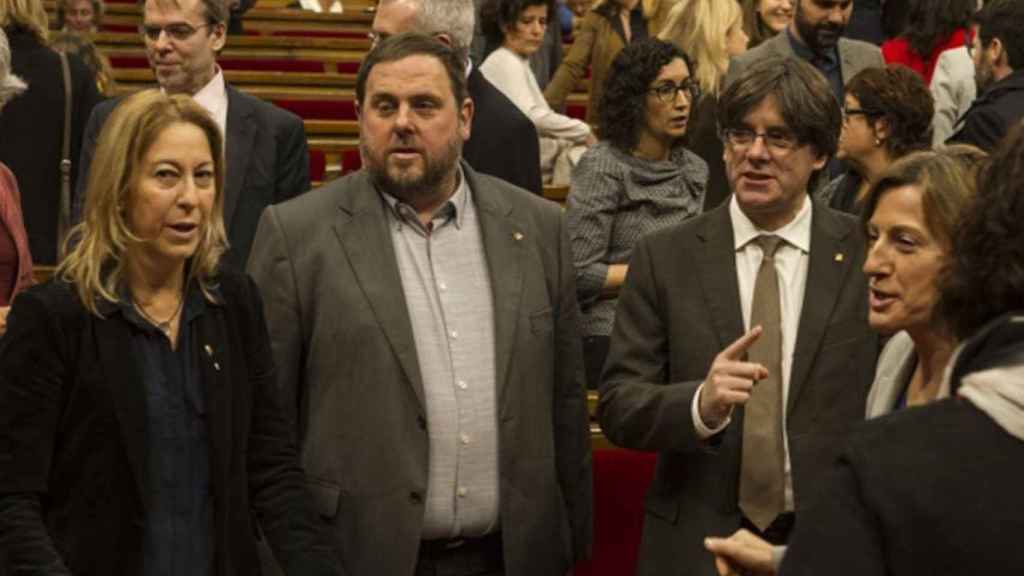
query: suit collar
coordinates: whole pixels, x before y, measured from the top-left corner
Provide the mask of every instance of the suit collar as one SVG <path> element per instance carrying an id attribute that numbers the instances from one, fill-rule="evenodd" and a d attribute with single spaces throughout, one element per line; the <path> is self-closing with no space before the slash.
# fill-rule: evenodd
<path id="1" fill-rule="evenodd" d="M 226 229 L 230 230 L 231 222 L 241 194 L 254 144 L 256 132 L 254 124 L 249 118 L 257 111 L 253 102 L 229 84 L 226 87 L 228 106 L 225 140 L 227 172 L 225 182 L 224 210 L 223 215 Z"/>

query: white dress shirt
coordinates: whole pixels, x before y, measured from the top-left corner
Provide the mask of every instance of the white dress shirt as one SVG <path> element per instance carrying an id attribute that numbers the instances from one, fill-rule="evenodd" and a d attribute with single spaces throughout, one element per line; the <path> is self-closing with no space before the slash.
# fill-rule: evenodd
<path id="1" fill-rule="evenodd" d="M 299 0 L 300 7 L 304 10 L 311 11 L 317 13 L 323 13 L 323 8 L 318 0 Z M 329 13 L 338 14 L 343 13 L 343 4 L 338 0 L 334 0 L 331 4 L 328 11 Z"/>
<path id="2" fill-rule="evenodd" d="M 781 381 L 783 406 L 787 406 L 791 369 L 807 280 L 812 218 L 812 202 L 805 196 L 803 206 L 791 222 L 779 229 L 771 232 L 761 230 L 742 212 L 734 195 L 730 201 L 729 208 L 733 231 L 738 285 L 744 329 L 749 332 L 754 287 L 758 270 L 763 259 L 762 249 L 755 239 L 762 235 L 777 235 L 785 241 L 780 244 L 774 259 L 779 281 L 780 302 L 782 321 L 782 368 Z M 691 408 L 694 424 L 699 437 L 706 439 L 725 429 L 731 423 L 731 416 L 716 428 L 708 428 L 699 415 L 699 401 L 703 383 L 695 395 Z M 785 501 L 787 510 L 793 510 L 793 493 L 786 421 L 787 415 L 784 409 L 782 417 L 785 463 Z"/>
<path id="3" fill-rule="evenodd" d="M 225 82 L 222 70 L 218 66 L 216 73 L 209 83 L 202 88 L 192 96 L 194 101 L 210 113 L 225 139 L 225 150 L 226 148 L 226 124 L 228 105 L 228 101 Z"/>
<path id="4" fill-rule="evenodd" d="M 525 114 L 535 126 L 540 137 L 556 138 L 576 142 L 583 142 L 591 133 L 590 127 L 584 122 L 558 113 L 552 110 L 545 98 L 530 67 L 529 60 L 504 47 L 500 47 L 492 52 L 480 67 L 481 73 Z"/>

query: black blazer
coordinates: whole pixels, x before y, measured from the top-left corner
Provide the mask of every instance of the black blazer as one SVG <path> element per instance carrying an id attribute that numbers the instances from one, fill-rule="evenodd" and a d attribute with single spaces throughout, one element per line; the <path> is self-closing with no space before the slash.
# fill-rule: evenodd
<path id="1" fill-rule="evenodd" d="M 627 448 L 659 452 L 656 474 L 645 498 L 645 517 L 638 569 L 638 575 L 715 575 L 713 557 L 702 548 L 705 535 L 728 535 L 739 528 L 738 487 L 742 444 L 743 408 L 735 409 L 730 426 L 707 441 L 698 439 L 691 414 L 691 403 L 715 356 L 743 333 L 731 217 L 728 203 L 683 224 L 658 231 L 642 239 L 633 252 L 628 277 L 620 295 L 597 412 L 603 431 L 611 442 Z M 866 397 L 874 372 L 877 350 L 876 338 L 867 325 L 867 282 L 860 269 L 865 247 L 858 221 L 816 202 L 813 207 L 808 275 L 789 382 L 786 423 L 798 525 L 802 508 L 818 489 L 851 426 L 863 418 Z"/>
<path id="2" fill-rule="evenodd" d="M 502 93 L 496 88 L 474 66 L 467 80 L 468 92 L 474 103 L 474 114 L 471 125 L 471 138 L 465 142 L 463 149 L 463 159 L 477 171 L 494 176 L 539 195 L 544 194 L 540 168 L 539 139 L 533 123 Z"/>
<path id="3" fill-rule="evenodd" d="M 279 203 L 309 190 L 309 154 L 302 120 L 295 115 L 227 85 L 228 111 L 226 126 L 226 149 L 227 165 L 224 204 L 224 220 L 230 247 L 222 263 L 237 270 L 244 269 L 260 216 L 267 205 Z M 75 221 L 80 219 L 89 170 L 100 131 L 119 100 L 106 101 L 96 108 L 89 120 L 83 141 L 80 162 L 83 177 L 79 180 L 75 195 Z"/>
<path id="4" fill-rule="evenodd" d="M 4 29 L 8 33 L 12 56 L 12 72 L 22 78 L 30 87 L 24 93 L 10 101 L 0 112 L 0 162 L 6 164 L 15 175 L 21 191 L 23 215 L 33 261 L 37 264 L 53 265 L 56 261 L 57 247 L 57 226 L 60 186 L 60 165 L 63 140 L 65 103 L 64 86 L 59 56 L 24 29 Z M 101 100 L 93 76 L 76 55 L 69 58 L 72 89 L 72 108 L 70 150 L 72 164 L 71 181 L 72 191 L 79 180 L 77 162 L 83 131 L 92 109 Z"/>
<path id="5" fill-rule="evenodd" d="M 0 343 L 0 541 L 7 550 L 12 575 L 33 574 L 89 576 L 132 575 L 141 572 L 142 523 L 146 513 L 141 496 L 145 457 L 145 408 L 140 366 L 125 352 L 131 350 L 130 330 L 122 320 L 104 320 L 87 311 L 69 285 L 52 281 L 19 294 L 10 313 L 8 331 Z M 207 392 L 211 480 L 214 508 L 214 576 L 248 576 L 260 573 L 255 539 L 257 519 L 288 574 L 326 575 L 339 573 L 298 466 L 293 423 L 275 386 L 275 371 L 258 292 L 249 278 L 228 272 L 219 280 L 220 303 L 210 303 L 205 314 L 191 326 L 191 339 L 201 358 L 201 378 Z"/>
<path id="6" fill-rule="evenodd" d="M 1024 549 L 1019 542 L 1024 531 L 1024 443 L 1008 434 L 986 415 L 961 398 L 952 398 L 924 407 L 905 410 L 867 422 L 852 435 L 830 479 L 827 491 L 798 522 L 779 575 L 888 576 L 971 576 L 983 574 L 1019 574 L 1024 566 Z"/>
<path id="7" fill-rule="evenodd" d="M 960 119 L 955 127 L 957 131 L 946 143 L 958 143 L 971 144 L 987 151 L 993 151 L 1003 139 L 1008 131 L 1024 117 L 1024 70 L 1018 70 L 989 87 L 984 93 L 979 95 Z"/>

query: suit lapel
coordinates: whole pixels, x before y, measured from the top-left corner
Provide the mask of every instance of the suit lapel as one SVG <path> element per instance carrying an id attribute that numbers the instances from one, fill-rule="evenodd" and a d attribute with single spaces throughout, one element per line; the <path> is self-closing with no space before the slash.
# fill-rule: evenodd
<path id="1" fill-rule="evenodd" d="M 226 146 L 227 170 L 225 182 L 224 215 L 225 230 L 230 230 L 233 215 L 238 204 L 247 171 L 248 161 L 251 155 L 255 137 L 255 129 L 250 117 L 254 110 L 245 99 L 239 97 L 233 87 L 227 85 L 228 103 L 225 142 Z"/>
<path id="2" fill-rule="evenodd" d="M 523 244 L 535 239 L 526 238 L 524 229 L 515 219 L 511 206 L 502 199 L 498 192 L 487 188 L 479 182 L 475 173 L 463 162 L 463 169 L 477 206 L 484 249 L 487 260 L 493 300 L 495 338 L 495 369 L 498 404 L 499 408 L 506 404 L 504 400 L 517 332 L 523 281 Z"/>
<path id="3" fill-rule="evenodd" d="M 787 406 L 787 414 L 792 410 L 806 381 L 844 282 L 854 262 L 854 252 L 848 242 L 851 231 L 850 225 L 837 218 L 823 205 L 815 201 L 813 206 L 811 240 L 805 293 L 795 346 L 790 378 Z"/>
<path id="4" fill-rule="evenodd" d="M 106 380 L 120 427 L 123 440 L 141 500 L 145 505 L 145 498 L 141 497 L 147 492 L 145 483 L 146 473 L 146 437 L 147 433 L 145 421 L 146 413 L 145 390 L 141 384 L 142 380 L 141 371 L 133 355 L 125 353 L 132 350 L 131 336 L 128 325 L 119 318 L 108 318 L 96 321 L 97 346 L 99 351 L 100 364 L 106 376 Z"/>
<path id="5" fill-rule="evenodd" d="M 339 195 L 340 217 L 334 229 L 354 276 L 393 350 L 421 405 L 425 406 L 422 379 L 412 329 L 392 241 L 388 228 L 382 200 L 362 170 L 352 177 L 363 181 L 341 189 L 344 193 Z"/>
<path id="6" fill-rule="evenodd" d="M 704 249 L 699 251 L 696 257 L 700 271 L 699 275 L 708 307 L 719 338 L 719 350 L 725 347 L 743 334 L 743 323 L 736 268 L 735 243 L 729 211 L 728 200 L 710 213 L 698 233 L 698 239 L 704 242 Z"/>

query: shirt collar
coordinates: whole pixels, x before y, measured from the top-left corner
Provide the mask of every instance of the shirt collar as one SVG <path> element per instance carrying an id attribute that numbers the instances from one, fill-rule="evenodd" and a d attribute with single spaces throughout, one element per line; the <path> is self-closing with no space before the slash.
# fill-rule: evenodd
<path id="1" fill-rule="evenodd" d="M 451 211 L 456 229 L 462 229 L 467 204 L 471 193 L 461 165 L 457 163 L 457 172 L 456 176 L 458 184 L 454 193 L 447 201 L 435 210 L 431 220 L 442 219 L 447 219 L 447 214 Z M 389 209 L 390 213 L 399 221 L 410 222 L 420 225 L 415 209 L 401 201 L 396 197 L 384 191 L 379 191 Z"/>
<path id="2" fill-rule="evenodd" d="M 784 29 L 788 39 L 793 50 L 797 55 L 818 68 L 824 67 L 830 70 L 838 66 L 839 61 L 838 54 L 838 44 L 834 47 L 827 50 L 822 54 L 815 52 L 801 40 L 794 36 L 789 26 Z"/>
<path id="3" fill-rule="evenodd" d="M 194 101 L 216 118 L 217 112 L 227 102 L 225 82 L 222 70 L 217 66 L 216 72 L 213 78 L 202 88 L 192 96 Z"/>
<path id="4" fill-rule="evenodd" d="M 804 204 L 793 220 L 781 228 L 770 232 L 759 229 L 739 207 L 734 193 L 730 200 L 729 209 L 732 223 L 734 239 L 734 250 L 739 251 L 760 235 L 775 235 L 805 253 L 809 253 L 811 230 L 812 201 L 809 196 L 805 197 Z"/>

